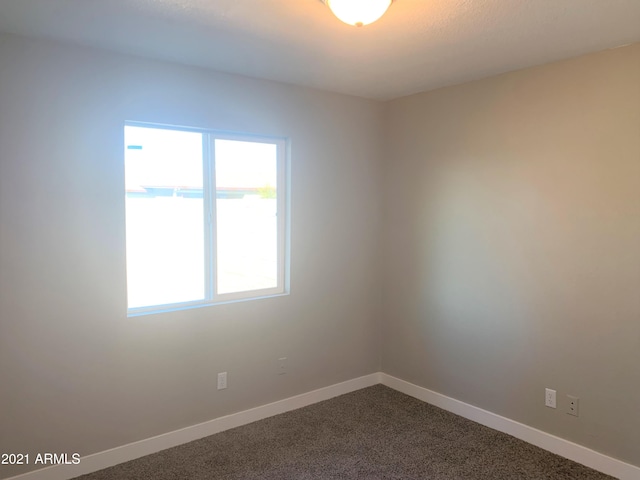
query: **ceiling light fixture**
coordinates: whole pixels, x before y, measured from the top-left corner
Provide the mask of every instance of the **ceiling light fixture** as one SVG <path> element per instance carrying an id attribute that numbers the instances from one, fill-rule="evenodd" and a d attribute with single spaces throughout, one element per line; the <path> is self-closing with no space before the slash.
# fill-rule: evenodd
<path id="1" fill-rule="evenodd" d="M 331 10 L 337 18 L 347 24 L 360 27 L 374 22 L 382 17 L 394 0 L 322 0 Z"/>

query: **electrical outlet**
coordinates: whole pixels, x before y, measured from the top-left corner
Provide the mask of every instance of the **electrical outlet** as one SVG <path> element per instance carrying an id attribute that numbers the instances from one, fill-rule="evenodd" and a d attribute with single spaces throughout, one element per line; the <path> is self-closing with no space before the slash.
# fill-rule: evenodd
<path id="1" fill-rule="evenodd" d="M 278 375 L 282 375 L 287 373 L 287 357 L 282 357 L 278 359 L 278 368 L 277 373 Z"/>
<path id="2" fill-rule="evenodd" d="M 220 372 L 222 373 L 218 373 L 217 380 L 217 389 L 219 390 L 226 389 L 227 387 L 227 372 Z"/>
<path id="3" fill-rule="evenodd" d="M 579 398 L 571 395 L 567 395 L 568 401 L 567 414 L 575 416 L 579 416 Z"/>
<path id="4" fill-rule="evenodd" d="M 556 409 L 556 391 L 552 389 L 546 388 L 545 391 L 545 406 Z"/>

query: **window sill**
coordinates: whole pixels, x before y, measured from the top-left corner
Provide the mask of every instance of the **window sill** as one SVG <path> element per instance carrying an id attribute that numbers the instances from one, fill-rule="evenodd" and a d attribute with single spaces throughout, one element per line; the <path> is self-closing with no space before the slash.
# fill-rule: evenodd
<path id="1" fill-rule="evenodd" d="M 290 292 L 281 292 L 257 296 L 237 298 L 231 298 L 218 301 L 203 301 L 175 304 L 147 307 L 134 308 L 127 311 L 127 318 L 182 311 L 222 305 L 259 300 L 288 296 Z"/>

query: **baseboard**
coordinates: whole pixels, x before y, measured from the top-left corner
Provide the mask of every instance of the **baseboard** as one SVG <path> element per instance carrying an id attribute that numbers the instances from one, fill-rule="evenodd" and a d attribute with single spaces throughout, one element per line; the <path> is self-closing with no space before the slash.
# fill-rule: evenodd
<path id="1" fill-rule="evenodd" d="M 635 466 L 605 455 L 580 445 L 507 418 L 416 385 L 384 373 L 380 373 L 381 383 L 391 388 L 496 430 L 508 434 L 556 454 L 622 480 L 640 480 L 640 467 Z"/>
<path id="2" fill-rule="evenodd" d="M 78 465 L 57 465 L 11 477 L 5 480 L 67 480 L 71 478 L 90 473 L 202 438 L 266 418 L 303 407 L 380 383 L 381 379 L 380 373 L 375 373 L 319 389 L 272 403 L 222 417 L 199 424 L 83 457 Z"/>
<path id="3" fill-rule="evenodd" d="M 384 373 L 378 372 L 251 409 L 218 418 L 199 424 L 105 451 L 83 457 L 79 465 L 57 465 L 11 477 L 5 480 L 64 480 L 90 473 L 202 438 L 226 430 L 303 407 L 380 383 L 391 388 L 491 428 L 508 434 L 556 454 L 622 480 L 640 480 L 640 467 L 626 463 L 556 436 L 438 393 Z"/>

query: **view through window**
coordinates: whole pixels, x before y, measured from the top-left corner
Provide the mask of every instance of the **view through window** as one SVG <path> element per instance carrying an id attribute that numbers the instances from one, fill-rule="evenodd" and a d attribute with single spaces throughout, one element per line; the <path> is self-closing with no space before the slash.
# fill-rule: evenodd
<path id="1" fill-rule="evenodd" d="M 128 305 L 130 313 L 144 313 L 152 311 L 284 293 L 284 173 L 285 145 L 284 140 L 134 124 L 128 124 L 125 129 L 126 236 Z"/>

